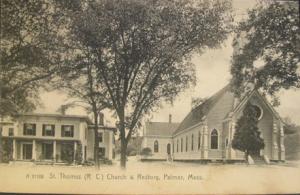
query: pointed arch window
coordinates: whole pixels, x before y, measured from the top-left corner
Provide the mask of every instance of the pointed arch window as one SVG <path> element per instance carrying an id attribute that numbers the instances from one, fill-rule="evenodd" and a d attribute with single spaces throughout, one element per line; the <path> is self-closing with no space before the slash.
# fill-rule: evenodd
<path id="1" fill-rule="evenodd" d="M 154 151 L 156 154 L 159 150 L 159 144 L 157 140 L 155 140 L 154 145 Z"/>
<path id="2" fill-rule="evenodd" d="M 200 149 L 201 141 L 201 133 L 199 131 L 198 136 L 198 151 Z"/>
<path id="3" fill-rule="evenodd" d="M 186 153 L 188 150 L 188 136 L 186 136 Z"/>
<path id="4" fill-rule="evenodd" d="M 194 135 L 192 133 L 191 142 L 191 151 L 193 151 L 194 147 Z"/>
<path id="5" fill-rule="evenodd" d="M 183 152 L 183 138 L 181 138 L 181 152 Z"/>
<path id="6" fill-rule="evenodd" d="M 214 128 L 211 132 L 211 149 L 218 149 L 218 131 L 215 129 Z"/>

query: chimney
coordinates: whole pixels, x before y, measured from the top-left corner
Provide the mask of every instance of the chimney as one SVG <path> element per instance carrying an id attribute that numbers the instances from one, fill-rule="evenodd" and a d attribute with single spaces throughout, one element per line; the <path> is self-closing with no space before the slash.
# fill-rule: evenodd
<path id="1" fill-rule="evenodd" d="M 68 106 L 66 105 L 62 105 L 60 111 L 62 115 L 66 115 L 66 111 L 68 108 Z"/>
<path id="2" fill-rule="evenodd" d="M 173 115 L 169 114 L 169 123 L 172 123 L 172 116 Z"/>

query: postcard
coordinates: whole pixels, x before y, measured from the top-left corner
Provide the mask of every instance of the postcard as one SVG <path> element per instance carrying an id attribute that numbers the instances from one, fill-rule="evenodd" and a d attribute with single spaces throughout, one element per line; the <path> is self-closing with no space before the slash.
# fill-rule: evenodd
<path id="1" fill-rule="evenodd" d="M 299 3 L 295 1 L 189 0 L 76 0 L 72 1 L 36 0 L 1 0 L 0 135 L 0 193 L 89 194 L 275 194 L 300 193 L 300 120 Z"/>

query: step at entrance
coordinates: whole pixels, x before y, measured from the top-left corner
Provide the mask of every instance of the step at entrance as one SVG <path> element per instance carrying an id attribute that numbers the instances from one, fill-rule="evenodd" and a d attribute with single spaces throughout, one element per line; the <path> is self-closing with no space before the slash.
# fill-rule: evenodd
<path id="1" fill-rule="evenodd" d="M 265 161 L 264 157 L 262 156 L 258 156 L 254 155 L 252 156 L 251 156 L 254 162 L 254 164 L 267 164 Z"/>
<path id="2" fill-rule="evenodd" d="M 167 161 L 172 162 L 173 160 L 172 156 L 171 155 L 167 155 Z"/>

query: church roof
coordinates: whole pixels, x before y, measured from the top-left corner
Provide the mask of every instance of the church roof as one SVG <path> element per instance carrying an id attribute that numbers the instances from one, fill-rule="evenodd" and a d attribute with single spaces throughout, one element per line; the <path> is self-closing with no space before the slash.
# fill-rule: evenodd
<path id="1" fill-rule="evenodd" d="M 174 133 L 176 133 L 175 134 L 184 130 L 200 122 L 202 118 L 208 114 L 208 113 L 214 106 L 218 101 L 226 92 L 230 90 L 230 86 L 229 84 L 223 88 L 201 104 L 194 108 L 183 120 L 180 124 L 179 126 Z"/>
<path id="2" fill-rule="evenodd" d="M 145 135 L 164 136 L 172 136 L 173 132 L 175 131 L 179 124 L 179 123 L 160 122 L 146 122 L 146 128 Z"/>
<path id="3" fill-rule="evenodd" d="M 230 83 L 202 103 L 191 110 L 181 123 L 154 122 L 150 122 L 146 123 L 146 130 L 145 135 L 164 136 L 170 136 L 174 135 L 191 127 L 203 121 L 208 114 L 221 98 L 227 93 L 232 93 L 230 87 Z M 260 98 L 260 99 L 266 103 L 267 107 L 269 107 L 271 111 L 276 117 L 280 119 L 279 115 L 272 107 L 264 97 L 256 90 L 252 90 L 244 94 L 242 98 L 239 98 L 235 100 L 232 99 L 232 110 L 227 113 L 223 113 L 225 118 L 230 117 L 229 114 L 235 112 L 240 108 L 250 99 L 253 94 L 257 94 Z M 233 94 L 227 97 L 231 98 L 235 98 Z"/>

